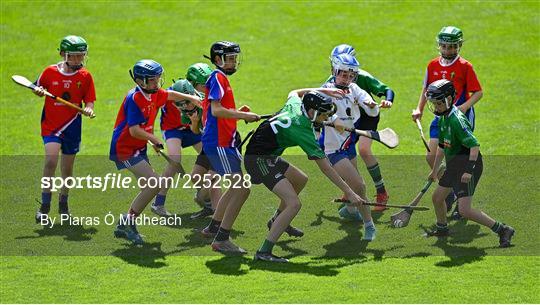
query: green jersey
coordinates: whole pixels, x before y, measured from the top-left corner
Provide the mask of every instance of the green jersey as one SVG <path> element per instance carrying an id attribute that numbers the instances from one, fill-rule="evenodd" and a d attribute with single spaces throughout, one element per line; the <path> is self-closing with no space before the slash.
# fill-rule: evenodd
<path id="1" fill-rule="evenodd" d="M 280 156 L 287 147 L 300 146 L 310 159 L 322 159 L 326 157 L 325 153 L 318 144 L 312 122 L 308 119 L 307 114 L 303 108 L 301 99 L 295 95 L 289 97 L 285 105 L 273 118 L 262 123 L 257 129 L 250 141 L 246 149 L 246 155 L 255 155 Z"/>
<path id="2" fill-rule="evenodd" d="M 453 106 L 449 114 L 444 116 L 440 116 L 438 124 L 439 132 L 439 146 L 444 150 L 446 161 L 447 163 L 457 155 L 468 155 L 470 152 L 470 148 L 480 146 L 475 136 L 473 135 L 471 125 L 465 116 L 457 107 Z"/>
<path id="3" fill-rule="evenodd" d="M 379 96 L 377 97 L 385 96 L 387 91 L 387 90 L 391 89 L 388 86 L 376 78 L 366 71 L 360 69 L 357 77 L 356 84 L 362 89 L 372 95 Z M 328 82 L 330 81 L 335 77 L 331 76 L 325 81 Z"/>

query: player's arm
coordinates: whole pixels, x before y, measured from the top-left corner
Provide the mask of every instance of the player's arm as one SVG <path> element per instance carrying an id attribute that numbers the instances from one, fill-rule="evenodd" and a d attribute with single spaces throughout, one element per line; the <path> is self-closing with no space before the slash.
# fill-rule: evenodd
<path id="1" fill-rule="evenodd" d="M 201 133 L 200 126 L 200 119 L 198 111 L 196 111 L 189 116 L 191 123 L 190 122 L 190 127 L 191 131 L 195 134 L 199 134 Z"/>
<path id="2" fill-rule="evenodd" d="M 239 111 L 235 109 L 228 109 L 222 106 L 220 101 L 211 100 L 211 107 L 212 115 L 219 118 L 229 118 L 241 120 L 244 120 L 248 122 L 252 122 L 260 120 L 260 117 L 256 114 L 251 112 L 247 112 Z"/>
<path id="3" fill-rule="evenodd" d="M 171 90 L 167 90 L 168 97 L 166 98 L 169 100 L 173 100 L 177 101 L 188 100 L 198 107 L 201 108 L 200 98 L 199 97 L 194 95 L 186 94 Z"/>
<path id="4" fill-rule="evenodd" d="M 331 182 L 339 188 L 339 189 L 345 193 L 346 197 L 350 200 L 352 204 L 359 206 L 363 201 L 343 180 L 332 167 L 328 159 L 323 157 L 322 159 L 316 159 L 315 161 L 317 165 L 323 174 L 328 177 Z"/>
<path id="5" fill-rule="evenodd" d="M 395 93 L 392 89 L 382 82 L 370 74 L 364 71 L 366 73 L 362 74 L 362 78 L 367 87 L 368 92 L 373 92 L 376 96 L 380 98 L 385 97 L 380 101 L 379 107 L 384 108 L 391 108 L 393 104 Z M 359 74 L 359 81 L 361 76 Z"/>
<path id="6" fill-rule="evenodd" d="M 483 91 L 481 90 L 479 91 L 473 92 L 469 99 L 466 102 L 459 106 L 457 107 L 459 108 L 461 112 L 465 113 L 472 107 L 481 99 L 483 95 Z"/>
<path id="7" fill-rule="evenodd" d="M 427 100 L 425 96 L 426 90 L 426 89 L 424 86 L 420 95 L 417 107 L 413 110 L 412 115 L 412 120 L 415 121 L 418 119 L 421 119 Z"/>
<path id="8" fill-rule="evenodd" d="M 151 133 L 147 132 L 142 128 L 138 125 L 134 125 L 129 127 L 129 132 L 132 137 L 142 140 L 149 141 L 156 145 L 162 145 L 161 141 L 155 136 Z"/>
<path id="9" fill-rule="evenodd" d="M 443 149 L 439 146 L 438 146 L 436 151 L 434 163 L 434 166 L 433 166 L 428 178 L 429 179 L 433 181 L 436 181 L 438 178 L 438 170 L 444 158 L 444 153 Z M 441 143 L 443 142 L 438 142 Z M 438 144 L 441 145 L 443 144 Z"/>
<path id="10" fill-rule="evenodd" d="M 336 98 L 342 97 L 346 94 L 343 90 L 335 88 L 304 88 L 302 89 L 297 89 L 290 92 L 289 93 L 289 97 L 293 96 L 297 96 L 301 98 L 307 93 L 311 91 L 317 91 L 328 95 L 332 97 L 338 97 Z"/>
<path id="11" fill-rule="evenodd" d="M 93 101 L 91 102 L 85 102 L 85 106 L 83 110 L 83 113 L 88 116 L 92 116 L 94 113 L 94 103 Z"/>

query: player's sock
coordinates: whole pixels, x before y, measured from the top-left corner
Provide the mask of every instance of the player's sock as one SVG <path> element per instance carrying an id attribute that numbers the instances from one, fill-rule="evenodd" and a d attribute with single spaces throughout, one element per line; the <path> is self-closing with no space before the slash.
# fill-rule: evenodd
<path id="1" fill-rule="evenodd" d="M 266 239 L 265 240 L 258 251 L 260 252 L 271 253 L 273 249 L 274 243 Z"/>
<path id="2" fill-rule="evenodd" d="M 42 198 L 40 210 L 40 212 L 44 214 L 48 214 L 50 210 L 50 205 L 52 197 L 52 193 L 48 192 L 49 193 L 42 192 L 41 198 Z"/>
<path id="3" fill-rule="evenodd" d="M 153 206 L 163 206 L 165 205 L 166 195 L 157 194 L 155 200 L 153 204 Z"/>
<path id="4" fill-rule="evenodd" d="M 491 230 L 495 233 L 499 233 L 500 231 L 503 227 L 502 223 L 501 223 L 497 221 L 496 221 L 494 225 L 491 228 Z"/>
<path id="5" fill-rule="evenodd" d="M 230 234 L 230 230 L 227 230 L 221 227 L 219 227 L 219 229 L 215 238 L 216 241 L 224 241 L 229 239 Z"/>
<path id="6" fill-rule="evenodd" d="M 364 222 L 364 226 L 367 227 L 375 227 L 373 220 L 368 221 Z"/>
<path id="7" fill-rule="evenodd" d="M 210 232 L 213 233 L 217 233 L 220 227 L 221 223 L 221 221 L 214 220 L 212 217 L 210 224 L 208 226 Z"/>
<path id="8" fill-rule="evenodd" d="M 68 208 L 68 195 L 62 194 L 60 194 L 59 197 L 59 209 L 63 211 L 67 210 Z"/>
<path id="9" fill-rule="evenodd" d="M 371 167 L 367 167 L 367 169 L 374 183 L 378 194 L 387 192 L 384 185 L 384 181 L 381 174 L 379 164 L 377 163 Z"/>
<path id="10" fill-rule="evenodd" d="M 436 226 L 437 230 L 440 231 L 446 231 L 450 230 L 448 228 L 448 224 L 446 223 L 438 223 L 437 221 Z"/>

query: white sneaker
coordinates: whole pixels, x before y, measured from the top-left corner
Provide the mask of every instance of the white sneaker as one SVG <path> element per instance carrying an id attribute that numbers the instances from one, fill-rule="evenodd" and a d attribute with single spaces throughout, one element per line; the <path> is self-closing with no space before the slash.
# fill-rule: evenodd
<path id="1" fill-rule="evenodd" d="M 173 217 L 174 215 L 170 213 L 166 210 L 165 206 L 161 205 L 160 206 L 156 206 L 152 205 L 151 207 L 151 211 L 155 214 L 161 217 Z"/>

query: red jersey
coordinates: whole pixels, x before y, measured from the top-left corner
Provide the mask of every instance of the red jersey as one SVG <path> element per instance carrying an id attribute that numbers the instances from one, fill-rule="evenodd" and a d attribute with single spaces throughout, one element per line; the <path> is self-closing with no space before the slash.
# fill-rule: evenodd
<path id="1" fill-rule="evenodd" d="M 226 75 L 221 71 L 217 69 L 212 72 L 212 73 L 206 83 L 205 98 L 202 104 L 203 108 L 202 121 L 204 128 L 202 139 L 203 146 L 224 147 L 234 147 L 237 124 L 237 120 L 232 118 L 218 118 L 212 115 L 211 106 L 212 101 L 221 103 L 222 107 L 229 109 L 236 109 L 232 88 Z"/>
<path id="2" fill-rule="evenodd" d="M 82 107 L 82 102 L 88 103 L 96 101 L 95 89 L 93 79 L 90 73 L 84 67 L 70 74 L 61 71 L 57 65 L 51 65 L 44 70 L 37 81 L 37 85 L 43 87 L 49 92 L 74 104 Z M 51 98 L 46 96 L 41 119 L 41 136 L 66 136 L 80 138 L 81 134 L 81 117 L 78 111 Z"/>
<path id="3" fill-rule="evenodd" d="M 471 63 L 459 56 L 449 65 L 445 66 L 441 65 L 440 61 L 441 57 L 440 56 L 430 61 L 428 64 L 424 81 L 424 88 L 427 88 L 428 85 L 436 80 L 445 79 L 452 81 L 456 91 L 456 99 L 454 100 L 454 104 L 459 106 L 468 100 L 471 92 L 481 91 L 482 89 L 475 72 Z"/>
<path id="4" fill-rule="evenodd" d="M 163 106 L 167 101 L 168 94 L 167 90 L 159 89 L 157 93 L 151 94 L 149 98 L 146 97 L 138 86 L 128 92 L 119 110 L 114 128 L 110 149 L 110 154 L 109 158 L 114 161 L 124 161 L 145 152 L 147 141 L 132 137 L 128 130 L 132 126 L 138 125 L 146 131 L 153 134 L 153 129 L 156 116 L 159 108 Z"/>

